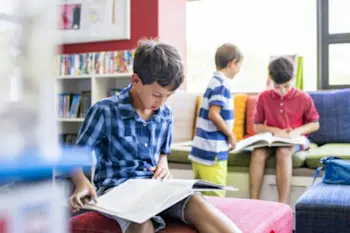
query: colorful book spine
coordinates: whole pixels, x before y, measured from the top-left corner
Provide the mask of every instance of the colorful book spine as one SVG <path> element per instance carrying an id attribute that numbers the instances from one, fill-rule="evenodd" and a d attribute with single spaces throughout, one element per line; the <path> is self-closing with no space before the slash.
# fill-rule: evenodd
<path id="1" fill-rule="evenodd" d="M 58 113 L 60 118 L 70 118 L 85 117 L 89 108 L 91 107 L 91 91 L 84 91 L 81 93 L 62 93 L 58 94 Z"/>
<path id="2" fill-rule="evenodd" d="M 107 51 L 90 53 L 76 54 L 66 54 L 58 55 L 57 61 L 58 65 L 57 71 L 60 76 L 72 76 L 89 75 L 94 73 L 98 75 L 109 74 L 124 73 L 128 73 L 132 72 L 134 55 L 135 51 L 133 50 L 123 50 L 121 51 Z"/>
<path id="3" fill-rule="evenodd" d="M 93 54 L 89 53 L 85 53 L 83 54 L 68 54 L 60 55 L 59 64 L 59 75 L 62 76 L 71 76 L 88 75 L 93 73 Z"/>
<path id="4" fill-rule="evenodd" d="M 77 134 L 60 134 L 59 137 L 59 141 L 60 145 L 65 145 L 69 146 L 74 145 L 76 144 Z"/>

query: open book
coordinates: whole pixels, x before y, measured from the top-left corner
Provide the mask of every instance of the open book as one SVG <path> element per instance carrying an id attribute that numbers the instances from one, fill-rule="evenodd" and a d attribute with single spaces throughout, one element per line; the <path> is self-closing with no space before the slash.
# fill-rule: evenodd
<path id="1" fill-rule="evenodd" d="M 256 148 L 263 147 L 277 147 L 281 146 L 300 145 L 307 145 L 308 141 L 306 137 L 302 136 L 294 138 L 284 138 L 273 136 L 272 133 L 266 132 L 268 133 L 260 133 L 237 142 L 236 146 L 233 152 L 247 151 L 251 151 Z"/>
<path id="2" fill-rule="evenodd" d="M 123 218 L 136 223 L 141 223 L 160 213 L 173 205 L 189 196 L 196 191 L 206 191 L 213 190 L 234 191 L 238 189 L 231 187 L 218 185 L 204 181 L 196 180 L 171 179 L 169 180 L 145 179 L 130 179 L 100 196 L 96 204 L 90 202 L 84 206 L 84 209 L 94 210 L 106 214 Z"/>

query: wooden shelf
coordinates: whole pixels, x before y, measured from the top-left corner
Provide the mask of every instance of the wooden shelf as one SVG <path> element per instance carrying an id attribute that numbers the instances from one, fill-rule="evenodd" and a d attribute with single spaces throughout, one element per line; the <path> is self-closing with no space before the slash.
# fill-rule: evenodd
<path id="1" fill-rule="evenodd" d="M 132 73 L 116 73 L 112 74 L 96 74 L 95 77 L 96 79 L 109 78 L 127 78 L 131 77 Z"/>
<path id="2" fill-rule="evenodd" d="M 113 73 L 111 74 L 99 74 L 93 75 L 95 74 L 87 75 L 76 75 L 59 76 L 55 79 L 61 80 L 61 79 L 65 80 L 66 79 L 71 80 L 88 79 L 92 79 L 97 78 L 95 79 L 112 78 L 127 78 L 131 77 L 132 73 Z"/>
<path id="3" fill-rule="evenodd" d="M 62 80 L 71 80 L 86 79 L 90 79 L 94 76 L 90 75 L 84 75 L 76 76 L 72 75 L 69 75 L 65 76 L 59 76 L 55 79 Z"/>
<path id="4" fill-rule="evenodd" d="M 84 118 L 59 118 L 58 121 L 61 122 L 83 122 L 84 120 Z"/>

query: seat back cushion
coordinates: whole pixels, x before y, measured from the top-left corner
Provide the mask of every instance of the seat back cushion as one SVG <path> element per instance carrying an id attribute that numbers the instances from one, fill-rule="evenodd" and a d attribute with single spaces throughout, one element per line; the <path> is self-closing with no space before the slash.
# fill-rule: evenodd
<path id="1" fill-rule="evenodd" d="M 309 92 L 309 93 L 313 100 L 316 108 L 320 116 L 320 128 L 317 132 L 310 134 L 310 140 L 318 144 L 335 143 L 350 143 L 350 122 L 349 118 L 350 114 L 350 89 L 342 89 L 340 90 L 321 91 Z"/>
<path id="2" fill-rule="evenodd" d="M 253 96 L 248 96 L 247 101 L 246 113 L 246 117 L 245 126 L 246 136 L 251 136 L 255 135 L 254 127 L 253 126 L 254 122 L 253 118 L 254 110 L 256 105 L 257 99 L 257 95 L 251 95 Z"/>
<path id="3" fill-rule="evenodd" d="M 194 126 L 194 122 L 196 106 L 197 97 L 198 95 L 194 93 L 190 93 L 182 90 L 178 90 L 175 94 L 171 96 L 167 102 L 172 109 L 173 117 L 173 142 L 178 142 L 187 141 L 192 139 L 192 134 Z"/>
<path id="4" fill-rule="evenodd" d="M 233 132 L 235 136 L 237 141 L 242 140 L 245 134 L 245 125 L 246 111 L 247 101 L 248 95 L 244 94 L 237 94 L 235 95 L 234 96 L 234 125 Z"/>
<path id="5" fill-rule="evenodd" d="M 240 94 L 234 95 L 233 93 L 232 97 L 234 102 L 234 126 L 232 130 L 237 140 L 241 140 L 244 136 L 245 132 L 245 116 L 247 100 L 248 96 L 244 94 Z M 198 117 L 202 99 L 203 98 L 202 96 L 198 96 L 196 106 L 196 110 L 194 126 L 193 131 L 193 137 L 195 136 L 197 123 L 197 117 Z"/>

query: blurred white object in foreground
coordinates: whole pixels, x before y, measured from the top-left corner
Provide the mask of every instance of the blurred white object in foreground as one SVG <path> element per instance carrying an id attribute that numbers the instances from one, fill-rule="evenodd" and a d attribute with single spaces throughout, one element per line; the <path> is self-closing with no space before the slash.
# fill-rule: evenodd
<path id="1" fill-rule="evenodd" d="M 56 28 L 57 6 L 57 1 L 37 0 L 13 0 L 1 3 L 11 7 L 0 7 L 0 9 L 9 9 L 5 12 L 0 12 L 0 122 L 0 156 L 13 156 L 28 150 L 35 150 L 49 159 L 55 159 L 59 156 L 57 114 L 54 71 L 54 58 L 57 51 L 57 32 Z M 11 80 L 16 80 L 17 92 L 16 96 L 13 95 L 14 91 L 11 85 Z M 12 95 L 13 99 L 9 99 Z"/>
<path id="2" fill-rule="evenodd" d="M 44 182 L 46 183 L 31 184 L 18 186 L 11 189 L 10 193 L 0 192 L 0 232 L 13 233 L 35 232 L 56 233 L 68 233 L 68 225 L 67 223 L 68 213 L 63 206 L 67 199 L 63 183 L 58 183 L 54 187 L 51 182 Z"/>

